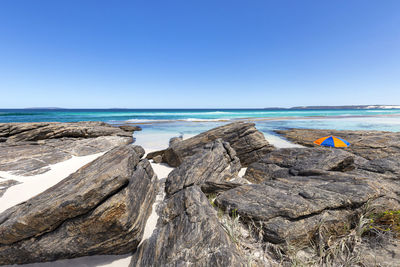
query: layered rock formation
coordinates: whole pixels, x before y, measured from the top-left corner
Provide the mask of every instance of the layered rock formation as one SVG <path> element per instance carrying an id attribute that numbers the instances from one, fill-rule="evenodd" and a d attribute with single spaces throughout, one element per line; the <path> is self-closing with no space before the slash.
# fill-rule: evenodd
<path id="1" fill-rule="evenodd" d="M 256 247 L 249 243 L 242 244 L 234 235 L 238 232 L 257 243 L 259 257 L 256 262 L 263 266 L 275 266 L 298 263 L 290 258 L 290 248 L 310 248 L 310 244 L 329 247 L 329 243 L 323 244 L 321 229 L 329 233 L 327 240 L 332 243 L 360 227 L 365 230 L 368 224 L 357 225 L 365 206 L 377 212 L 400 209 L 399 143 L 396 139 L 398 133 L 313 130 L 296 130 L 282 131 L 286 137 L 308 147 L 300 148 L 273 149 L 252 124 L 239 122 L 216 128 L 186 140 L 173 138 L 168 149 L 150 154 L 149 158 L 177 166 L 165 180 L 165 199 L 157 199 L 159 219 L 150 238 L 143 240 L 143 231 L 153 205 L 157 189 L 163 185 L 164 180 L 157 182 L 149 161 L 142 158 L 145 153 L 141 147 L 124 144 L 131 141 L 131 133 L 102 123 L 52 124 L 27 124 L 2 126 L 0 161 L 4 163 L 0 168 L 18 170 L 22 168 L 25 174 L 44 171 L 48 164 L 71 156 L 102 151 L 121 144 L 44 192 L 0 214 L 0 264 L 9 264 L 48 261 L 90 255 L 132 253 L 131 266 L 247 266 L 255 254 L 247 253 Z M 344 138 L 353 144 L 347 149 L 316 148 L 311 142 L 322 136 L 331 134 Z M 394 265 L 400 257 L 394 248 L 392 253 L 379 256 L 380 261 Z M 248 166 L 244 179 L 237 176 L 242 165 Z M 0 179 L 0 193 L 10 185 Z M 357 253 L 356 249 L 348 245 L 346 253 Z M 358 262 L 368 262 L 372 258 L 369 254 Z M 382 246 L 392 249 L 396 241 Z M 260 257 L 272 253 L 272 257 Z"/>
<path id="2" fill-rule="evenodd" d="M 23 175 L 33 175 L 43 173 L 49 170 L 49 165 L 64 161 L 74 156 L 83 156 L 107 151 L 114 147 L 132 142 L 132 131 L 127 131 L 102 122 L 50 123 L 6 123 L 0 124 L 0 171 L 10 171 L 14 174 Z"/>
<path id="3" fill-rule="evenodd" d="M 356 209 L 368 201 L 380 197 L 382 193 L 377 186 L 351 176 L 338 173 L 324 176 L 290 176 L 286 178 L 277 178 L 272 181 L 265 180 L 263 184 L 253 185 L 243 185 L 227 191 L 218 196 L 216 200 L 217 205 L 229 210 L 236 210 L 243 218 L 261 223 L 265 233 L 265 239 L 273 243 L 296 242 L 308 242 L 316 232 L 319 226 L 323 224 L 331 230 L 346 228 L 342 227 L 357 213 Z"/>
<path id="4" fill-rule="evenodd" d="M 400 133 L 393 132 L 371 131 L 347 131 L 325 130 L 299 129 L 293 129 L 289 130 L 276 131 L 293 142 L 307 146 L 316 146 L 313 141 L 322 136 L 332 135 L 340 137 L 352 143 L 349 147 L 345 148 L 346 151 L 355 155 L 355 162 L 358 169 L 378 174 L 382 174 L 381 177 L 385 177 L 390 179 L 399 180 L 400 178 Z"/>
<path id="5" fill-rule="evenodd" d="M 140 242 L 145 224 L 148 217 L 156 194 L 155 178 L 152 168 L 147 160 L 140 159 L 144 154 L 144 150 L 139 146 L 125 145 L 116 148 L 83 167 L 59 183 L 27 201 L 13 207 L 0 214 L 0 264 L 7 264 L 36 262 L 98 254 L 124 254 L 132 252 Z"/>
<path id="6" fill-rule="evenodd" d="M 166 191 L 169 196 L 184 188 L 193 185 L 201 185 L 207 182 L 224 182 L 236 178 L 241 167 L 239 160 L 236 156 L 236 152 L 231 148 L 227 142 L 222 142 L 219 138 L 217 140 L 206 145 L 201 149 L 195 155 L 185 158 L 181 165 L 170 173 L 166 182 Z"/>
<path id="7" fill-rule="evenodd" d="M 209 203 L 206 197 L 197 186 L 190 186 L 176 193 L 165 201 L 161 209 L 156 231 L 149 239 L 145 241 L 133 255 L 130 266 L 240 266 L 247 266 L 246 262 L 220 224 L 217 217 L 217 213 Z"/>
<path id="8" fill-rule="evenodd" d="M 355 169 L 354 160 L 354 155 L 343 150 L 333 149 L 319 147 L 317 148 L 288 148 L 276 150 L 263 157 L 260 161 L 250 164 L 245 173 L 245 178 L 254 183 L 259 183 L 265 180 L 270 180 L 276 178 L 288 177 L 292 175 L 311 176 L 327 174 L 328 171 L 350 171 Z"/>
<path id="9" fill-rule="evenodd" d="M 206 144 L 220 138 L 224 141 L 229 143 L 231 147 L 235 150 L 240 161 L 243 166 L 246 166 L 251 163 L 259 160 L 264 155 L 274 149 L 265 139 L 262 133 L 257 130 L 254 123 L 236 122 L 215 128 L 185 140 L 175 142 L 171 142 L 170 147 L 166 150 L 149 153 L 147 158 L 150 159 L 158 155 L 162 155 L 163 161 L 167 163 L 171 166 L 176 167 L 180 165 L 186 157 L 194 155 L 197 148 L 200 148 Z"/>
<path id="10" fill-rule="evenodd" d="M 216 211 L 211 205 L 199 186 L 209 183 L 223 183 L 237 176 L 241 166 L 235 152 L 227 143 L 218 139 L 195 150 L 194 155 L 186 157 L 180 166 L 171 172 L 166 181 L 165 190 L 167 194 L 167 198 L 161 205 L 159 209 L 159 218 L 156 229 L 150 239 L 145 240 L 133 257 L 130 266 L 246 266 L 245 261 L 219 222 Z"/>
<path id="11" fill-rule="evenodd" d="M 400 133 L 376 131 L 344 131 L 330 130 L 308 129 L 292 129 L 290 130 L 277 130 L 276 132 L 293 142 L 306 146 L 312 147 L 317 146 L 312 142 L 323 136 L 333 135 L 345 139 L 352 144 L 345 150 L 369 160 L 377 160 L 400 155 Z"/>

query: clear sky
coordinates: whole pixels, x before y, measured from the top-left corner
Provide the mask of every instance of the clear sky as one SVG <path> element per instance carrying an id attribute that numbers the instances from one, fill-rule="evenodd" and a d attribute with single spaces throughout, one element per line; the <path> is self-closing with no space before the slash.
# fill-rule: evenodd
<path id="1" fill-rule="evenodd" d="M 243 0 L 181 0 L 106 1 L 96 0 L 2 0 L 0 4 L 0 108 L 39 107 L 96 108 L 260 108 L 274 106 L 367 104 L 400 104 L 400 0 L 337 0 L 333 1 Z"/>

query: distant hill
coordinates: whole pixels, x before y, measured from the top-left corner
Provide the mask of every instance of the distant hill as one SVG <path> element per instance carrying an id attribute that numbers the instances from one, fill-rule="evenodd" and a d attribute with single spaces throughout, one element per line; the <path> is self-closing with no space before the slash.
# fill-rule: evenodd
<path id="1" fill-rule="evenodd" d="M 299 106 L 288 108 L 264 108 L 267 110 L 315 110 L 334 109 L 341 109 L 339 110 L 348 109 L 400 109 L 400 105 L 346 105 L 342 106 Z"/>

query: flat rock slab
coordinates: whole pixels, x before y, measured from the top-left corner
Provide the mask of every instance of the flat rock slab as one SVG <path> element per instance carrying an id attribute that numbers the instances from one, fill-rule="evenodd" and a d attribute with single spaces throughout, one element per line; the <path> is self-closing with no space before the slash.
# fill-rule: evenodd
<path id="1" fill-rule="evenodd" d="M 236 152 L 231 148 L 227 142 L 222 142 L 220 138 L 211 143 L 204 145 L 197 153 L 192 156 L 186 157 L 181 165 L 172 171 L 168 176 L 166 183 L 166 189 L 167 195 L 171 195 L 184 188 L 193 185 L 201 185 L 207 182 L 224 182 L 237 177 L 241 167 L 239 159 L 236 156 Z"/>
<path id="2" fill-rule="evenodd" d="M 381 159 L 400 155 L 400 132 L 370 131 L 345 131 L 331 130 L 309 129 L 291 129 L 289 130 L 280 130 L 275 131 L 291 141 L 304 146 L 317 146 L 313 142 L 319 138 L 330 135 L 333 135 L 345 139 L 352 144 L 348 147 L 344 149 L 349 152 L 350 152 L 369 160 L 376 159 Z"/>
<path id="3" fill-rule="evenodd" d="M 156 178 L 149 162 L 140 159 L 144 154 L 144 150 L 137 146 L 128 145 L 116 148 L 90 163 L 56 185 L 28 201 L 13 207 L 0 214 L 0 264 L 18 264 L 53 260 L 99 254 L 125 254 L 134 250 L 142 238 L 144 227 L 156 195 Z"/>
<path id="4" fill-rule="evenodd" d="M 382 195 L 380 190 L 366 181 L 349 176 L 330 175 L 328 176 L 313 176 L 309 177 L 299 176 L 293 176 L 272 181 L 265 181 L 264 184 L 243 185 L 222 193 L 216 198 L 217 205 L 227 210 L 235 210 L 244 218 L 262 223 L 266 239 L 271 242 L 278 243 L 297 241 L 295 242 L 307 241 L 320 224 L 324 222 L 333 229 L 338 229 L 337 224 L 342 224 L 346 222 L 344 217 L 348 218 L 355 214 L 355 210 L 369 200 L 374 199 Z"/>
<path id="5" fill-rule="evenodd" d="M 0 137 L 2 141 L 0 144 L 0 171 L 9 171 L 17 175 L 34 175 L 46 172 L 50 169 L 49 165 L 64 161 L 74 156 L 83 156 L 107 151 L 117 146 L 127 144 L 133 142 L 132 133 L 102 122 L 79 122 L 75 123 L 10 123 L 0 124 Z"/>
<path id="6" fill-rule="evenodd" d="M 103 136 L 121 136 L 130 137 L 131 133 L 117 127 L 114 127 L 106 123 L 102 122 L 88 121 L 90 122 L 76 122 L 66 123 L 52 122 L 30 123 L 0 123 L 0 137 L 5 138 L 7 143 L 13 143 L 23 141 L 33 141 L 63 138 L 93 138 Z"/>
<path id="7" fill-rule="evenodd" d="M 332 135 L 340 137 L 350 142 L 350 146 L 344 149 L 345 151 L 355 154 L 355 164 L 358 169 L 379 174 L 383 174 L 390 179 L 400 180 L 400 133 L 396 132 L 372 131 L 348 131 L 326 130 L 302 129 L 293 129 L 289 130 L 276 131 L 295 143 L 307 146 L 317 146 L 312 142 L 322 136 Z"/>
<path id="8" fill-rule="evenodd" d="M 273 151 L 265 155 L 262 159 L 257 162 L 250 164 L 245 173 L 245 178 L 253 183 L 259 183 L 265 180 L 269 180 L 277 178 L 287 177 L 291 175 L 301 175 L 305 176 L 312 175 L 321 175 L 329 171 L 341 171 L 343 172 L 355 169 L 354 160 L 355 155 L 345 151 L 336 149 L 323 148 L 317 147 L 319 148 L 285 148 Z"/>
<path id="9" fill-rule="evenodd" d="M 235 150 L 240 161 L 243 166 L 246 166 L 253 162 L 258 161 L 264 155 L 274 149 L 265 139 L 263 134 L 255 128 L 255 123 L 240 122 L 236 122 L 209 130 L 193 137 L 177 142 L 172 142 L 169 148 L 163 151 L 159 151 L 148 154 L 147 158 L 151 159 L 153 157 L 157 155 L 162 155 L 164 161 L 171 166 L 176 167 L 180 165 L 186 157 L 194 155 L 197 149 L 202 147 L 206 144 L 220 138 L 224 141 L 229 143 L 231 147 Z"/>
<path id="10" fill-rule="evenodd" d="M 160 217 L 155 231 L 151 237 L 143 243 L 133 255 L 130 266 L 222 266 L 247 266 L 245 258 L 242 256 L 223 229 L 218 220 L 217 213 L 209 203 L 207 198 L 196 185 L 181 190 L 165 201 L 160 211 Z"/>

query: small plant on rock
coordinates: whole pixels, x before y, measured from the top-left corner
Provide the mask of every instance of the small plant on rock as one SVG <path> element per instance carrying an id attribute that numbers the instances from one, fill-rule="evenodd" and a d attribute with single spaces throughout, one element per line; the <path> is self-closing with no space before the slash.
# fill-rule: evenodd
<path id="1" fill-rule="evenodd" d="M 388 210 L 386 211 L 377 213 L 373 213 L 369 215 L 369 231 L 374 233 L 378 233 L 391 232 L 395 238 L 400 238 L 400 210 Z"/>

